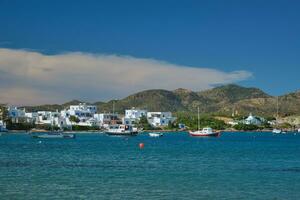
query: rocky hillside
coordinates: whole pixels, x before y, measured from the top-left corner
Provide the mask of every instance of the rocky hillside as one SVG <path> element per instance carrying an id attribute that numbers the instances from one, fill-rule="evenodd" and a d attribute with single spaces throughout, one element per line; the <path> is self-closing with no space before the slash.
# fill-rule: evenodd
<path id="1" fill-rule="evenodd" d="M 257 114 L 265 116 L 274 116 L 276 113 L 277 97 L 272 97 L 261 90 L 257 88 L 247 88 L 232 84 L 218 87 L 206 91 L 196 92 L 186 89 L 181 88 L 173 91 L 161 90 L 146 90 L 129 96 L 123 99 L 106 102 L 96 102 L 92 104 L 96 104 L 101 112 L 112 112 L 114 103 L 116 112 L 123 113 L 125 109 L 133 107 L 155 111 L 167 111 L 178 112 L 182 111 L 191 112 L 196 112 L 198 105 L 203 113 L 210 113 L 226 115 L 230 115 L 234 112 L 240 115 L 245 115 L 251 112 Z M 279 113 L 281 116 L 294 115 L 300 115 L 300 91 L 292 93 L 278 97 L 279 109 Z M 45 110 L 59 110 L 71 104 L 78 104 L 80 101 L 75 100 L 61 105 L 45 105 L 33 107 L 28 107 L 29 110 L 36 110 L 40 109 Z"/>

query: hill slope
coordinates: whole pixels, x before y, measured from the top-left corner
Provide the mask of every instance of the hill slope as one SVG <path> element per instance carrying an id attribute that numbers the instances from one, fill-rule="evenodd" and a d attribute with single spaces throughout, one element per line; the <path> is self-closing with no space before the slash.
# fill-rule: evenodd
<path id="1" fill-rule="evenodd" d="M 241 115 L 245 115 L 251 112 L 257 114 L 267 116 L 274 116 L 276 112 L 277 98 L 269 95 L 257 88 L 247 88 L 232 84 L 218 87 L 206 91 L 196 92 L 181 88 L 173 91 L 161 90 L 148 90 L 136 93 L 119 100 L 112 100 L 108 102 L 96 102 L 92 104 L 97 105 L 100 112 L 112 112 L 114 103 L 115 112 L 124 113 L 124 110 L 134 107 L 151 111 L 168 111 L 177 112 L 181 111 L 192 112 L 196 112 L 198 105 L 202 113 L 213 113 L 229 115 L 234 111 Z M 300 114 L 300 91 L 291 93 L 279 97 L 279 111 L 281 116 Z M 81 101 L 74 100 L 61 105 L 46 105 L 31 107 L 27 107 L 31 110 L 60 110 L 72 104 L 80 103 Z"/>

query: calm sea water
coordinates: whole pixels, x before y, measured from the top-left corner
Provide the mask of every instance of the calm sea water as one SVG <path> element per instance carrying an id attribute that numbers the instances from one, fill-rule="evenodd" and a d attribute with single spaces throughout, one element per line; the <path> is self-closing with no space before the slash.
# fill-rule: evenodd
<path id="1" fill-rule="evenodd" d="M 193 138 L 184 133 L 169 133 L 160 138 L 151 138 L 146 134 L 131 138 L 111 137 L 99 134 L 78 134 L 77 139 L 34 139 L 24 134 L 0 135 L 0 199 L 190 199 L 277 199 L 300 199 L 300 135 L 273 135 L 269 133 L 225 133 L 219 138 Z M 137 148 L 140 141 L 146 145 L 144 149 Z"/>

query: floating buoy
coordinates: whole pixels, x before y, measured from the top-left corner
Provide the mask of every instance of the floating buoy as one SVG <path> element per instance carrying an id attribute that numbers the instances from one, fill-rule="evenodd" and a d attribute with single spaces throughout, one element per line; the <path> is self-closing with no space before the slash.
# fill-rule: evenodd
<path id="1" fill-rule="evenodd" d="M 144 148 L 144 143 L 139 143 L 139 148 L 142 149 Z"/>

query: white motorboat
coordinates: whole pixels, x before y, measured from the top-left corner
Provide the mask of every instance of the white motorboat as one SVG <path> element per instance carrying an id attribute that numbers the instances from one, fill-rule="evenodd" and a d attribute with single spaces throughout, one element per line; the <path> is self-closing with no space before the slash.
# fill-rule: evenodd
<path id="1" fill-rule="evenodd" d="M 118 124 L 114 125 L 111 125 L 105 133 L 109 135 L 127 136 L 136 136 L 138 134 L 138 130 L 134 128 L 130 125 Z"/>
<path id="2" fill-rule="evenodd" d="M 162 137 L 163 135 L 163 133 L 160 133 L 153 132 L 149 133 L 149 136 L 152 137 Z"/>
<path id="3" fill-rule="evenodd" d="M 279 129 L 276 129 L 276 128 L 272 130 L 272 133 L 279 134 L 283 132 Z"/>

